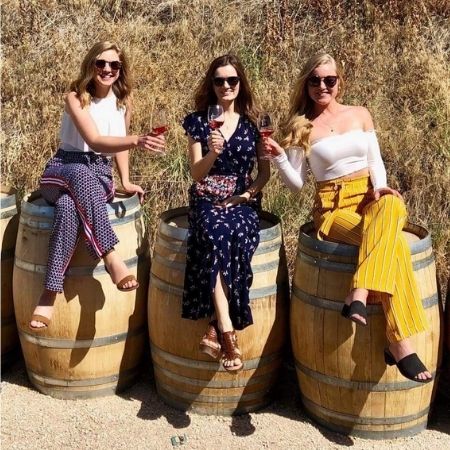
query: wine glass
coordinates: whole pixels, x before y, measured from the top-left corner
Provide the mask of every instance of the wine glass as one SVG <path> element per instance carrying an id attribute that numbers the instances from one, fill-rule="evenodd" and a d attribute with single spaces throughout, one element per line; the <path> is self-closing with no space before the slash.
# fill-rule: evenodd
<path id="1" fill-rule="evenodd" d="M 258 115 L 257 124 L 258 130 L 263 139 L 264 140 L 271 136 L 274 131 L 273 126 L 273 122 L 270 115 L 266 112 L 262 112 Z M 271 160 L 273 156 L 272 154 L 265 151 L 263 155 L 259 158 L 267 160 Z"/>
<path id="2" fill-rule="evenodd" d="M 153 112 L 152 121 L 152 133 L 156 136 L 157 136 L 166 132 L 169 128 L 167 118 L 167 113 L 165 109 L 163 108 L 159 108 L 161 109 L 158 109 Z"/>
<path id="3" fill-rule="evenodd" d="M 220 105 L 210 105 L 209 107 L 208 105 L 207 117 L 208 123 L 211 129 L 215 129 L 219 128 L 223 125 L 224 121 L 224 114 L 223 107 Z"/>

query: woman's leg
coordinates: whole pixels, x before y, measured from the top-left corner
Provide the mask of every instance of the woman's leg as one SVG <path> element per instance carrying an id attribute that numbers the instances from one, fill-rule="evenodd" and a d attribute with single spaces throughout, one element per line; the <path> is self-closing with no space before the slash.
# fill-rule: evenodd
<path id="1" fill-rule="evenodd" d="M 345 210 L 339 211 L 329 231 L 328 238 L 357 245 L 358 237 L 360 241 L 360 247 L 358 265 L 353 281 L 353 290 L 347 298 L 346 303 L 355 299 L 366 302 L 368 290 L 384 293 L 382 302 L 386 317 L 387 325 L 387 336 L 390 343 L 389 348 L 397 361 L 414 352 L 408 338 L 413 335 L 426 330 L 427 323 L 417 287 L 412 270 L 411 257 L 407 241 L 401 233 L 406 220 L 406 210 L 402 201 L 391 195 L 385 195 L 375 202 L 371 202 L 363 212 L 363 221 L 357 222 L 357 214 Z M 418 379 L 427 379 L 432 377 L 427 370 L 416 375 Z"/>
<path id="2" fill-rule="evenodd" d="M 129 272 L 125 264 L 114 250 L 114 246 L 119 242 L 113 230 L 108 217 L 106 202 L 113 184 L 105 192 L 105 183 L 101 183 L 98 177 L 86 164 L 78 163 L 70 163 L 59 167 L 52 172 L 44 174 L 40 183 L 43 188 L 47 186 L 56 187 L 66 191 L 74 201 L 75 209 L 80 221 L 87 248 L 94 258 L 103 258 L 115 284 L 122 280 Z M 133 279 L 125 283 L 122 287 L 126 289 L 137 287 L 137 281 Z"/>
<path id="3" fill-rule="evenodd" d="M 227 294 L 228 289 L 225 284 L 221 273 L 219 272 L 213 294 L 213 298 L 218 327 L 221 334 L 234 331 L 233 325 L 229 313 L 229 306 Z M 234 366 L 241 366 L 242 362 L 241 358 L 237 357 L 233 359 L 223 358 L 223 366 L 231 368 Z M 236 345 L 235 352 L 236 354 L 240 355 L 239 349 Z"/>
<path id="4" fill-rule="evenodd" d="M 46 274 L 44 284 L 44 290 L 32 315 L 40 315 L 50 319 L 53 312 L 53 306 L 57 293 L 63 291 L 63 286 L 64 274 L 75 249 L 79 233 L 80 222 L 78 217 L 73 199 L 67 193 L 50 192 L 56 188 L 43 188 L 44 197 L 55 199 L 54 219 L 53 226 L 49 241 L 49 250 Z M 32 320 L 30 324 L 32 328 L 41 328 L 47 326 L 39 320 Z M 60 194 L 59 198 L 54 198 Z"/>

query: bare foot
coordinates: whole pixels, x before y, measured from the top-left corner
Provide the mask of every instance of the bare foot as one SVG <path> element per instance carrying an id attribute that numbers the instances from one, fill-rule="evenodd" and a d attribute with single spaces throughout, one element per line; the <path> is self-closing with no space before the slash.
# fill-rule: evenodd
<path id="1" fill-rule="evenodd" d="M 53 312 L 54 302 L 56 298 L 56 292 L 45 289 L 41 295 L 38 304 L 33 312 L 33 315 L 40 315 L 51 319 Z M 44 328 L 48 326 L 46 324 L 38 320 L 30 320 L 30 327 L 39 329 L 40 328 Z"/>
<path id="2" fill-rule="evenodd" d="M 346 298 L 345 300 L 345 304 L 349 306 L 350 306 L 352 302 L 356 300 L 361 302 L 365 305 L 366 305 L 367 299 L 369 292 L 367 289 L 361 288 L 354 288 L 349 294 Z M 367 322 L 366 318 L 358 314 L 352 314 L 349 318 L 355 319 L 356 320 L 364 324 L 364 325 L 368 323 Z"/>
<path id="3" fill-rule="evenodd" d="M 408 339 L 405 339 L 394 343 L 390 343 L 389 350 L 396 361 L 397 362 L 409 355 L 415 352 L 414 351 Z M 432 374 L 428 370 L 419 373 L 415 378 L 422 380 L 427 380 L 432 378 Z"/>
<path id="4" fill-rule="evenodd" d="M 127 276 L 130 275 L 130 271 L 126 265 L 115 250 L 112 250 L 103 257 L 106 266 L 108 270 L 112 280 L 114 284 L 117 284 Z M 126 282 L 122 287 L 124 289 L 131 289 L 137 287 L 138 283 L 136 279 L 133 279 Z"/>

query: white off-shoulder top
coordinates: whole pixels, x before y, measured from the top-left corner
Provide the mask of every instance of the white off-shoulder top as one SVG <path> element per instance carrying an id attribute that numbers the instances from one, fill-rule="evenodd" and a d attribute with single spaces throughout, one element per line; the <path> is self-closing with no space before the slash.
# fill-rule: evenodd
<path id="1" fill-rule="evenodd" d="M 278 155 L 273 160 L 279 171 L 280 176 L 289 189 L 295 192 L 302 188 L 306 178 L 306 159 L 317 181 L 325 181 L 341 177 L 365 168 L 369 169 L 370 178 L 374 189 L 387 186 L 386 172 L 375 131 L 367 131 L 356 129 L 340 134 L 335 134 L 313 141 L 310 153 L 307 158 L 303 149 L 288 149 L 286 154 Z"/>
<path id="2" fill-rule="evenodd" d="M 93 98 L 90 104 L 87 108 L 89 113 L 96 125 L 99 134 L 103 136 L 118 136 L 116 137 L 126 136 L 125 111 L 125 107 L 117 108 L 117 97 L 113 94 L 104 98 Z M 60 148 L 66 151 L 73 152 L 89 152 L 100 153 L 90 148 L 78 131 L 70 115 L 64 110 L 60 132 L 60 139 L 61 141 Z M 111 156 L 111 154 L 106 155 Z"/>

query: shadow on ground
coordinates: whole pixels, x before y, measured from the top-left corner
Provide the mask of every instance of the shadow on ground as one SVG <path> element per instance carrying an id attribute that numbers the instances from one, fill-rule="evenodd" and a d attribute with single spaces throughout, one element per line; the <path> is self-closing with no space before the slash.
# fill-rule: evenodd
<path id="1" fill-rule="evenodd" d="M 286 417 L 294 421 L 298 421 L 310 424 L 320 431 L 325 438 L 329 441 L 342 446 L 354 446 L 354 441 L 352 437 L 338 434 L 328 430 L 308 418 L 302 405 L 294 367 L 291 361 L 283 364 L 281 375 L 274 392 L 274 400 L 272 404 L 260 412 Z M 148 363 L 144 368 L 136 383 L 130 388 L 118 395 L 122 398 L 129 400 L 137 400 L 141 403 L 137 416 L 144 420 L 155 420 L 163 416 L 176 429 L 181 430 L 188 427 L 191 423 L 190 413 L 176 410 L 163 402 L 157 395 L 151 367 Z M 429 419 L 428 429 L 450 434 L 450 400 L 446 395 L 447 381 L 443 381 L 438 390 Z M 33 389 L 28 380 L 23 360 L 19 359 L 2 372 L 2 381 Z M 255 427 L 252 422 L 252 418 L 259 412 L 231 417 L 230 431 L 233 435 L 244 437 L 252 435 L 255 431 Z"/>

